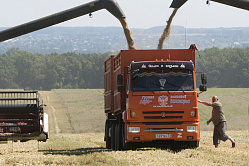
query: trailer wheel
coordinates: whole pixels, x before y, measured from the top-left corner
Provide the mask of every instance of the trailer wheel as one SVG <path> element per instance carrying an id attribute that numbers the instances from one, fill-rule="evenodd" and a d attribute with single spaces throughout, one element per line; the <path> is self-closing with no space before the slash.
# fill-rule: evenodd
<path id="1" fill-rule="evenodd" d="M 110 132 L 109 134 L 110 128 L 111 126 L 109 122 L 106 122 L 105 129 L 105 135 L 106 147 L 107 149 L 111 149 L 111 141 Z"/>
<path id="2" fill-rule="evenodd" d="M 116 124 L 114 122 L 111 127 L 111 149 L 114 150 L 115 150 L 115 128 Z"/>

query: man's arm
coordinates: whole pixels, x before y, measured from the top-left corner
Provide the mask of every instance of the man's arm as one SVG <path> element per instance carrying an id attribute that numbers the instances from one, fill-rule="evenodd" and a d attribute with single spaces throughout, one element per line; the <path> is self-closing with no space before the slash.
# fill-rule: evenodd
<path id="1" fill-rule="evenodd" d="M 211 102 L 207 102 L 199 100 L 198 101 L 198 102 L 203 104 L 207 106 L 212 106 L 212 103 Z"/>
<path id="2" fill-rule="evenodd" d="M 209 124 L 213 119 L 214 114 L 214 110 L 212 110 L 212 117 L 207 121 L 207 125 L 209 125 Z"/>
<path id="3" fill-rule="evenodd" d="M 207 125 L 209 125 L 209 124 L 212 120 L 212 116 L 207 122 Z"/>

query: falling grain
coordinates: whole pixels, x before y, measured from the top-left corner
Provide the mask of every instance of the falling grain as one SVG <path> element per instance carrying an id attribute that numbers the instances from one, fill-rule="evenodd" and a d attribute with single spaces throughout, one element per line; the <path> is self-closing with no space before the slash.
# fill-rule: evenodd
<path id="1" fill-rule="evenodd" d="M 162 36 L 160 37 L 158 47 L 157 49 L 163 49 L 163 44 L 166 39 L 167 38 L 169 37 L 171 28 L 171 24 L 174 17 L 178 9 L 179 8 L 175 8 L 168 20 L 167 23 L 167 25 L 163 32 Z"/>
<path id="2" fill-rule="evenodd" d="M 136 50 L 136 47 L 134 45 L 134 40 L 132 38 L 130 29 L 129 29 L 125 18 L 120 18 L 122 19 L 119 19 L 123 27 L 124 32 L 127 40 L 129 50 Z"/>

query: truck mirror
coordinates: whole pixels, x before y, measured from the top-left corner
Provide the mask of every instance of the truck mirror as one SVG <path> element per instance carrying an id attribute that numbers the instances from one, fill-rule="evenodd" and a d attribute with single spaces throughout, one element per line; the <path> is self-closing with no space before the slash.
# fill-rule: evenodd
<path id="1" fill-rule="evenodd" d="M 207 91 L 207 89 L 206 85 L 201 85 L 200 84 L 199 89 L 201 92 Z"/>
<path id="2" fill-rule="evenodd" d="M 206 73 L 202 73 L 201 76 L 201 80 L 203 85 L 206 85 L 207 83 L 207 77 Z"/>
<path id="3" fill-rule="evenodd" d="M 118 74 L 117 79 L 117 85 L 123 85 L 123 75 L 122 74 Z"/>
<path id="4" fill-rule="evenodd" d="M 118 86 L 117 88 L 118 92 L 124 92 L 125 91 L 125 87 L 123 86 Z"/>

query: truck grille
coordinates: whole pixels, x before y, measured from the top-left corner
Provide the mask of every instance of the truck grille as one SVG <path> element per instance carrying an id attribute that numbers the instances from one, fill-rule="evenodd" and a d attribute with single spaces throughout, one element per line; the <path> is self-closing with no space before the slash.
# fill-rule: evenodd
<path id="1" fill-rule="evenodd" d="M 148 125 L 180 125 L 184 122 L 180 121 L 182 122 L 143 122 L 143 124 Z"/>
<path id="2" fill-rule="evenodd" d="M 144 113 L 144 119 L 181 119 L 183 116 L 180 115 L 184 114 L 184 111 L 148 111 L 144 112 L 146 111 L 142 112 L 143 115 Z M 173 114 L 175 115 L 172 115 Z"/>
<path id="3" fill-rule="evenodd" d="M 164 117 L 160 116 L 146 116 L 143 118 L 148 119 L 178 119 L 183 117 L 181 116 L 168 116 Z"/>

